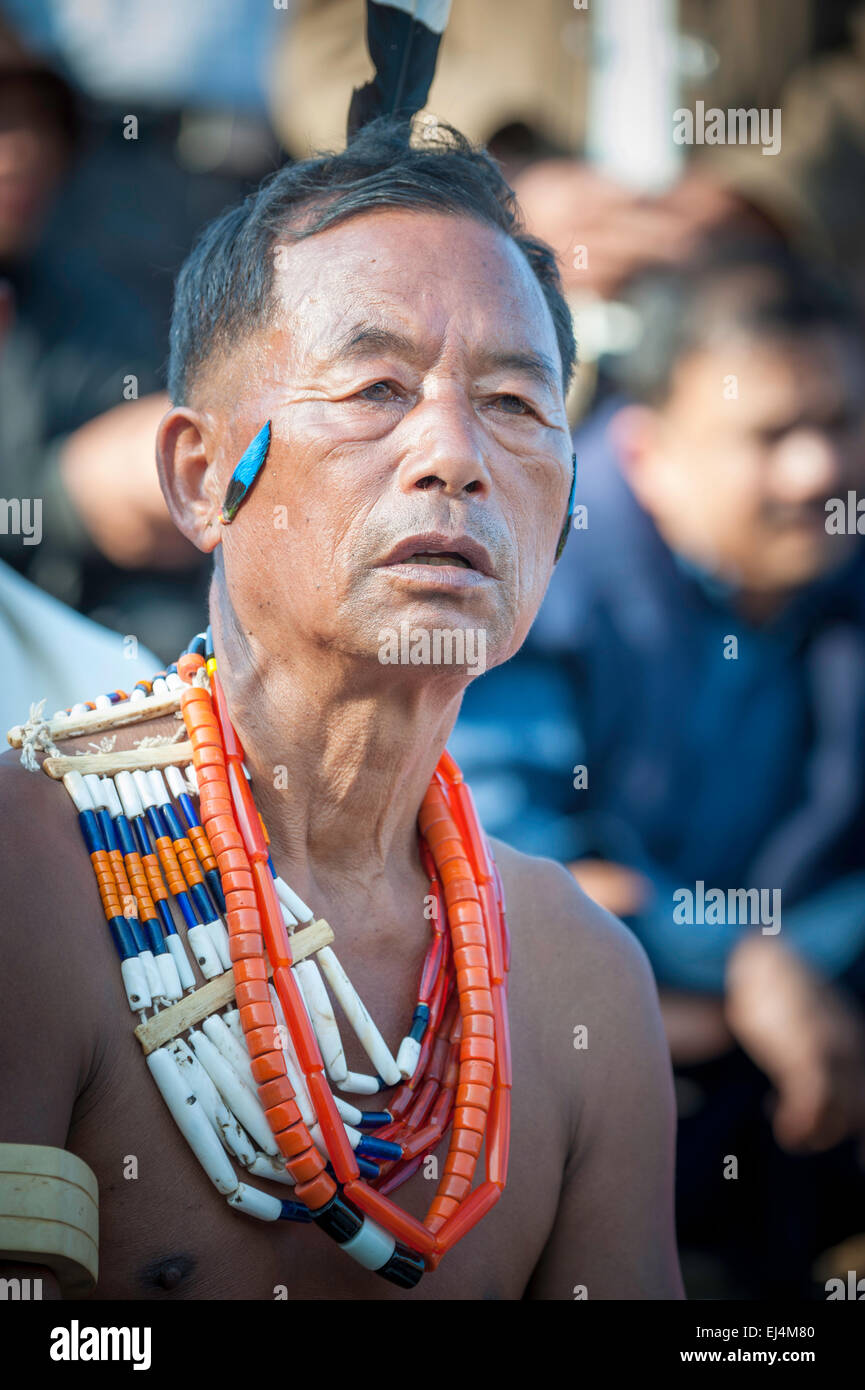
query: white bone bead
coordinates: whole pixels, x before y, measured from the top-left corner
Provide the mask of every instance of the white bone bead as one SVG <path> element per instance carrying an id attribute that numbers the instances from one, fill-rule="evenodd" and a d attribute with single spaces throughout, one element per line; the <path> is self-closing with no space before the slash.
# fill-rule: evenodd
<path id="1" fill-rule="evenodd" d="M 189 789 L 192 795 L 198 798 L 199 792 L 198 788 L 197 775 L 194 766 L 191 762 L 184 769 Z"/>
<path id="2" fill-rule="evenodd" d="M 363 1003 L 330 946 L 321 949 L 317 954 L 317 959 L 329 984 L 350 1022 L 360 1042 L 378 1073 L 388 1085 L 395 1085 L 402 1079 L 399 1069 L 389 1049 Z"/>
<path id="3" fill-rule="evenodd" d="M 165 677 L 156 678 L 152 683 L 152 697 L 161 697 L 170 693 Z"/>
<path id="4" fill-rule="evenodd" d="M 139 704 L 148 698 L 145 691 L 138 689 L 133 689 L 129 697 L 129 704 Z"/>
<path id="5" fill-rule="evenodd" d="M 216 1013 L 204 1019 L 201 1026 L 204 1033 L 236 1071 L 253 1096 L 257 1096 L 257 1086 L 251 1070 L 251 1063 L 245 1043 L 239 1043 L 228 1028 L 221 1016 Z"/>
<path id="6" fill-rule="evenodd" d="M 101 710 L 109 710 L 113 708 L 112 700 L 106 695 L 100 695 L 95 698 L 94 703 L 96 709 Z"/>
<path id="7" fill-rule="evenodd" d="M 185 951 L 182 940 L 177 933 L 165 935 L 166 945 L 174 961 L 177 971 L 182 990 L 195 989 L 195 977 Z"/>
<path id="8" fill-rule="evenodd" d="M 263 1110 L 256 1096 L 252 1095 L 239 1075 L 208 1038 L 200 1031 L 194 1030 L 189 1033 L 189 1043 L 204 1068 L 210 1076 L 225 1102 L 252 1139 L 265 1152 L 274 1156 L 279 1152 Z"/>
<path id="9" fill-rule="evenodd" d="M 290 910 L 286 906 L 280 899 L 279 905 L 283 921 L 286 926 L 293 930 L 298 924 L 298 920 Z"/>
<path id="10" fill-rule="evenodd" d="M 107 808 L 107 802 L 104 796 L 101 783 L 102 779 L 96 774 L 90 773 L 84 775 L 83 780 L 90 796 L 91 802 L 94 808 Z"/>
<path id="11" fill-rule="evenodd" d="M 174 692 L 178 690 L 183 689 L 186 683 L 182 679 L 176 672 L 170 672 L 165 679 L 165 684 L 170 692 Z"/>
<path id="12" fill-rule="evenodd" d="M 145 771 L 139 769 L 135 769 L 132 774 L 141 804 L 145 808 L 154 806 L 158 804 L 153 794 L 150 781 Z"/>
<path id="13" fill-rule="evenodd" d="M 121 961 L 120 969 L 123 983 L 130 1009 L 137 1012 L 143 1009 L 149 1009 L 152 1005 L 152 998 L 141 961 L 135 956 Z"/>
<path id="14" fill-rule="evenodd" d="M 298 981 L 319 1045 L 328 1075 L 337 1083 L 347 1075 L 347 1065 L 338 1027 L 331 1003 L 315 961 L 309 959 L 298 962 L 293 968 L 295 976 Z"/>
<path id="15" fill-rule="evenodd" d="M 127 771 L 118 771 L 114 777 L 114 783 L 125 815 L 129 820 L 143 813 L 138 792 L 132 774 Z"/>
<path id="16" fill-rule="evenodd" d="M 339 1248 L 367 1269 L 376 1270 L 382 1267 L 393 1255 L 395 1248 L 395 1238 L 367 1217 L 358 1233 L 343 1244 Z"/>
<path id="17" fill-rule="evenodd" d="M 284 1165 L 284 1161 L 269 1158 L 263 1154 L 256 1154 L 254 1160 L 246 1164 L 248 1171 L 255 1176 L 290 1186 L 295 1186 L 295 1181 Z"/>
<path id="18" fill-rule="evenodd" d="M 358 1073 L 349 1072 L 346 1078 L 339 1083 L 339 1089 L 346 1093 L 365 1095 L 377 1094 L 379 1090 L 379 1084 L 376 1077 Z"/>
<path id="19" fill-rule="evenodd" d="M 282 1207 L 279 1199 L 247 1184 L 239 1183 L 236 1189 L 227 1199 L 229 1204 L 247 1215 L 266 1221 L 275 1221 L 280 1218 Z"/>
<path id="20" fill-rule="evenodd" d="M 302 1070 L 298 1064 L 280 1000 L 274 986 L 270 983 L 269 990 L 271 999 L 277 1019 L 287 1076 L 295 1093 L 295 1097 L 304 1123 L 309 1126 L 316 1122 L 315 1112 Z"/>
<path id="21" fill-rule="evenodd" d="M 69 772 L 64 775 L 63 782 L 75 805 L 78 812 L 93 809 L 92 799 L 88 788 L 81 774 L 76 772 Z"/>
<path id="22" fill-rule="evenodd" d="M 162 982 L 153 953 L 149 950 L 144 950 L 138 953 L 138 958 L 144 969 L 147 982 L 151 995 L 154 1000 L 164 999 Z"/>
<path id="23" fill-rule="evenodd" d="M 219 958 L 223 971 L 229 970 L 233 967 L 230 954 L 228 933 L 224 923 L 221 918 L 216 918 L 206 924 L 213 946 Z"/>
<path id="24" fill-rule="evenodd" d="M 150 791 L 156 805 L 164 806 L 169 804 L 171 800 L 162 770 L 153 767 L 145 773 L 148 782 Z"/>
<path id="25" fill-rule="evenodd" d="M 162 993 L 165 999 L 175 1001 L 181 998 L 183 993 L 178 972 L 172 955 L 167 951 L 155 957 L 155 961 L 162 985 Z"/>
<path id="26" fill-rule="evenodd" d="M 182 794 L 188 793 L 189 788 L 180 766 L 174 765 L 169 765 L 164 771 L 167 782 L 172 795 L 177 799 Z"/>
<path id="27" fill-rule="evenodd" d="M 403 1039 L 397 1054 L 396 1063 L 402 1078 L 407 1080 L 414 1074 L 421 1051 L 421 1043 L 407 1035 Z"/>
<path id="28" fill-rule="evenodd" d="M 327 1155 L 326 1141 L 319 1125 L 317 1123 L 309 1128 L 310 1134 L 322 1154 Z M 345 1130 L 352 1148 L 355 1149 L 363 1136 L 360 1132 L 348 1124 L 344 1124 Z"/>
<path id="29" fill-rule="evenodd" d="M 360 1109 L 342 1100 L 338 1097 L 334 1096 L 334 1103 L 342 1119 L 347 1126 L 352 1125 L 354 1126 L 359 1125 L 362 1119 L 363 1113 Z"/>
<path id="30" fill-rule="evenodd" d="M 69 718 L 75 718 L 83 714 L 88 713 L 88 705 L 84 702 L 77 702 L 71 709 Z"/>
<path id="31" fill-rule="evenodd" d="M 175 1039 L 168 1047 L 186 1081 L 202 1105 L 216 1133 L 228 1149 L 245 1167 L 255 1160 L 256 1151 L 251 1141 L 223 1101 L 211 1079 L 187 1044 L 183 1039 Z"/>
<path id="32" fill-rule="evenodd" d="M 146 1057 L 148 1067 L 173 1117 L 211 1180 L 220 1192 L 227 1196 L 238 1188 L 238 1179 L 211 1125 L 203 1108 L 182 1076 L 172 1056 L 163 1048 L 158 1048 Z"/>
<path id="33" fill-rule="evenodd" d="M 305 922 L 313 920 L 313 914 L 311 910 L 303 901 L 280 877 L 276 876 L 274 882 L 279 899 L 300 922 Z"/>
<path id="34" fill-rule="evenodd" d="M 220 959 L 206 925 L 198 924 L 187 931 L 187 941 L 206 979 L 211 979 L 224 973 Z"/>
<path id="35" fill-rule="evenodd" d="M 113 819 L 122 812 L 122 808 L 113 779 L 107 776 L 101 776 L 99 779 L 103 800 L 102 804 L 108 809 Z"/>
<path id="36" fill-rule="evenodd" d="M 225 1023 L 229 1030 L 241 1046 L 245 1047 L 245 1040 L 240 1020 L 239 1009 L 233 1008 L 226 1011 L 221 1015 Z"/>

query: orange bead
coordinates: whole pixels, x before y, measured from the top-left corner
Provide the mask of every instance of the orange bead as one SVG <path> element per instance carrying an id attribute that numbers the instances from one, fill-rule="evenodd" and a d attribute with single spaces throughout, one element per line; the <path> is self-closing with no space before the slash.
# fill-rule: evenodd
<path id="1" fill-rule="evenodd" d="M 457 1105 L 454 1112 L 454 1130 L 472 1130 L 482 1135 L 486 1127 L 486 1112 L 473 1106 L 463 1105 Z"/>
<path id="2" fill-rule="evenodd" d="M 183 681 L 190 685 L 196 671 L 205 666 L 204 658 L 198 653 L 186 653 L 179 657 L 176 665 L 178 674 Z"/>
<path id="3" fill-rule="evenodd" d="M 295 1196 L 314 1212 L 326 1205 L 337 1190 L 334 1180 L 325 1172 L 321 1172 L 318 1176 L 306 1183 L 298 1184 L 295 1188 Z"/>
<path id="4" fill-rule="evenodd" d="M 266 979 L 254 979 L 238 982 L 235 970 L 235 995 L 237 1004 L 241 1011 L 241 1022 L 243 1022 L 243 1008 L 250 1005 L 266 1002 L 270 1005 L 270 998 Z M 238 961 L 239 965 L 244 963 Z"/>

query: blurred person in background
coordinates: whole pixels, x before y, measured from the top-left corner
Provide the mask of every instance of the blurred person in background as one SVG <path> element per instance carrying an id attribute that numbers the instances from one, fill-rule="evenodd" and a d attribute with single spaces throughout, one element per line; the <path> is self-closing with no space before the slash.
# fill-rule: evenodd
<path id="1" fill-rule="evenodd" d="M 42 541 L 25 547 L 18 536 L 0 535 L 0 555 L 53 595 L 123 633 L 134 634 L 166 659 L 184 642 L 205 601 L 210 568 L 171 525 L 157 481 L 154 454 L 155 430 L 169 403 L 162 388 L 173 275 L 202 225 L 256 184 L 283 159 L 268 123 L 261 76 L 273 29 L 288 20 L 285 13 L 243 0 L 178 8 L 131 1 L 96 9 L 56 0 L 0 0 L 0 102 L 0 204 L 6 190 L 6 220 L 0 228 L 0 278 L 14 302 L 14 327 L 0 378 L 0 490 L 7 496 L 43 498 Z"/>
<path id="2" fill-rule="evenodd" d="M 119 670 L 124 669 L 130 689 L 139 679 L 149 679 L 158 663 L 152 653 L 83 617 L 28 582 L 10 566 L 0 561 L 0 668 L 4 676 L 0 694 L 0 718 L 5 719 L 7 728 L 27 714 L 34 692 L 38 692 L 37 702 L 44 700 L 43 714 L 50 718 L 56 710 L 70 707 L 95 685 L 106 691 L 113 689 Z M 11 295 L 0 296 L 0 363 L 11 324 Z M 10 199 L 0 203 L 6 227 L 18 225 L 7 215 Z"/>
<path id="3" fill-rule="evenodd" d="M 646 272 L 624 296 L 640 324 L 640 338 L 612 369 L 619 392 L 578 433 L 577 529 L 558 567 L 523 655 L 470 686 L 451 747 L 472 780 L 482 815 L 518 842 L 567 861 L 587 891 L 631 923 L 653 962 L 680 1090 L 679 1239 L 686 1248 L 720 1252 L 725 1296 L 802 1295 L 816 1253 L 843 1236 L 865 1231 L 865 1177 L 857 1151 L 865 1133 L 865 547 L 856 527 L 831 525 L 827 502 L 865 491 L 865 343 L 854 302 L 806 262 L 776 247 L 724 241 L 681 268 Z M 759 889 L 780 905 L 779 924 L 683 922 L 677 890 L 698 894 L 703 890 Z M 724 1161 L 733 1154 L 740 1164 L 737 1181 L 724 1180 Z M 528 718 L 534 688 L 542 715 Z"/>
<path id="4" fill-rule="evenodd" d="M 5 502 L 12 498 L 38 509 L 39 533 L 27 538 L 8 525 L 0 533 L 0 557 L 59 600 L 106 620 L 109 625 L 158 646 L 160 635 L 147 620 L 152 568 L 163 568 L 185 577 L 194 554 L 172 525 L 158 487 L 153 440 L 168 400 L 157 388 L 156 364 L 163 350 L 156 329 L 140 313 L 135 299 L 86 255 L 44 243 L 44 225 L 73 155 L 77 128 L 75 96 L 62 78 L 26 53 L 8 31 L 0 30 L 0 280 L 8 328 L 0 369 L 0 488 Z M 141 398 L 123 403 L 131 391 Z"/>

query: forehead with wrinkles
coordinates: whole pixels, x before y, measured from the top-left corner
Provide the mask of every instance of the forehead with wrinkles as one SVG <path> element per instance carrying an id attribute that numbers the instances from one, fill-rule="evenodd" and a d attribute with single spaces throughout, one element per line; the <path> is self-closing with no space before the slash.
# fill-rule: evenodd
<path id="1" fill-rule="evenodd" d="M 298 241 L 279 241 L 273 248 L 275 270 L 270 321 L 247 343 L 258 373 L 278 381 L 292 376 L 340 372 L 374 356 L 392 356 L 422 372 L 438 362 L 477 372 L 498 366 L 526 371 L 553 396 L 562 394 L 562 366 L 554 326 L 541 287 L 519 248 L 501 232 L 472 218 L 418 211 L 384 209 L 359 216 Z M 245 343 L 231 354 L 236 389 L 240 389 L 247 369 Z"/>

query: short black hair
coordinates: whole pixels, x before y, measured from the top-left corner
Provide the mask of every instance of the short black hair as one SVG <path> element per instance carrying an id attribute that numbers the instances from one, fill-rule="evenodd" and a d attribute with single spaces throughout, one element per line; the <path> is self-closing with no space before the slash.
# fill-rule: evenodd
<path id="1" fill-rule="evenodd" d="M 656 406 L 669 399 L 675 367 L 682 359 L 736 333 L 760 339 L 802 334 L 829 326 L 861 336 L 864 327 L 853 294 L 835 279 L 831 271 L 776 239 L 722 235 L 708 240 L 691 258 L 673 267 L 655 268 L 633 276 L 617 297 L 634 312 L 635 342 L 626 351 L 603 358 L 604 377 L 620 392 L 636 402 Z"/>
<path id="2" fill-rule="evenodd" d="M 181 269 L 176 282 L 170 337 L 168 389 L 174 404 L 183 404 L 205 362 L 215 353 L 227 351 L 239 338 L 266 322 L 272 310 L 273 246 L 288 236 L 296 241 L 375 208 L 412 208 L 467 215 L 500 229 L 520 248 L 538 280 L 552 316 L 562 362 L 564 390 L 569 385 L 577 356 L 571 317 L 562 289 L 555 255 L 549 246 L 524 232 L 514 194 L 491 156 L 444 122 L 418 124 L 382 116 L 361 128 L 343 152 L 321 154 L 283 167 L 270 176 L 240 204 L 226 211 L 204 230 Z"/>

